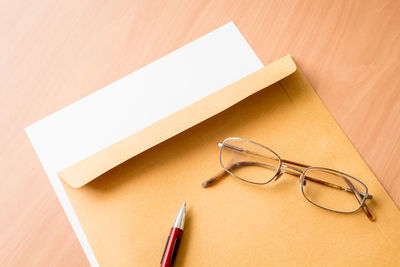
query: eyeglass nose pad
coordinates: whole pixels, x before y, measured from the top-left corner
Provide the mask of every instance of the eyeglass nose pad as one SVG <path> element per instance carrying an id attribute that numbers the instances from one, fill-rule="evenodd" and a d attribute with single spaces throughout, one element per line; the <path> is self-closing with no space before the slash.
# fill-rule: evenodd
<path id="1" fill-rule="evenodd" d="M 282 175 L 283 174 L 280 170 L 279 172 L 274 180 L 274 182 L 278 180 Z"/>
<path id="2" fill-rule="evenodd" d="M 303 186 L 306 186 L 306 180 L 304 176 L 303 181 Z"/>

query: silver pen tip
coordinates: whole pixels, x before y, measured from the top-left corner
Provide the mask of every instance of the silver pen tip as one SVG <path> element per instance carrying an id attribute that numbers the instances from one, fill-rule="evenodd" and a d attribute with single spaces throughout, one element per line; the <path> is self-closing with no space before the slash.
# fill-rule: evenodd
<path id="1" fill-rule="evenodd" d="M 178 228 L 183 230 L 185 221 L 186 206 L 186 202 L 184 202 L 184 203 L 179 211 L 179 212 L 176 218 L 173 226 L 174 228 Z"/>

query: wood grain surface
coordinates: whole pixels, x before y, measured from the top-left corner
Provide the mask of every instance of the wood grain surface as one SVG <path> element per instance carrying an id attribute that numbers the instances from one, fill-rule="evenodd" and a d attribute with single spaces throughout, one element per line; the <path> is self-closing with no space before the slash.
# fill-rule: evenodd
<path id="1" fill-rule="evenodd" d="M 31 1 L 0 1 L 0 171 L 0 266 L 88 266 L 88 262 L 24 131 L 24 127 L 132 72 L 226 23 L 233 20 L 264 64 L 290 53 L 308 78 L 325 104 L 396 203 L 400 205 L 400 18 L 400 1 L 346 1 L 317 0 L 313 1 L 144 1 L 128 0 L 105 1 L 101 0 L 59 1 L 41 0 Z"/>

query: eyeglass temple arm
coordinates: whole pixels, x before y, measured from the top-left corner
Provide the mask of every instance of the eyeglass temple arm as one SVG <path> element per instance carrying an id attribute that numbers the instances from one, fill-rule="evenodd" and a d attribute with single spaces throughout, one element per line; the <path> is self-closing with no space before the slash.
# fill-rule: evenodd
<path id="1" fill-rule="evenodd" d="M 338 185 L 327 182 L 306 176 L 305 177 L 306 181 L 310 181 L 341 190 L 354 194 L 357 200 L 361 205 L 362 201 L 362 198 L 361 200 L 360 195 L 364 197 L 366 194 L 359 192 L 355 189 L 353 184 L 346 178 L 342 177 L 346 182 L 349 186 L 351 190 L 349 190 Z M 229 171 L 239 167 L 254 165 L 265 167 L 271 169 L 276 169 L 266 164 L 262 164 L 255 162 L 238 162 L 231 165 L 226 169 Z M 226 171 L 224 168 L 215 175 L 209 179 L 202 183 L 202 187 L 206 188 L 207 187 L 228 173 Z M 368 207 L 364 202 L 362 206 L 362 209 L 366 215 L 371 221 L 375 221 L 375 216 L 371 212 Z M 297 176 L 300 174 L 290 171 L 286 170 L 282 170 L 283 173 L 286 173 L 292 175 Z M 367 198 L 372 198 L 372 195 L 367 194 Z M 278 175 L 275 179 L 280 178 L 278 177 L 282 174 L 278 174 Z"/>
<path id="2" fill-rule="evenodd" d="M 265 164 L 260 164 L 256 162 L 238 162 L 228 166 L 227 170 L 223 169 L 213 176 L 204 182 L 202 183 L 202 187 L 206 188 L 207 187 L 211 184 L 213 183 L 220 178 L 224 176 L 227 172 L 226 170 L 230 171 L 236 168 L 244 166 L 257 165 L 266 165 L 261 167 L 271 168 L 273 167 L 268 166 Z"/>
<path id="3" fill-rule="evenodd" d="M 345 188 L 341 186 L 331 183 L 317 179 L 307 176 L 305 176 L 306 181 L 311 181 L 317 183 L 334 188 L 345 191 L 350 193 L 354 193 L 352 189 Z M 373 196 L 367 193 L 358 192 L 357 190 L 358 193 L 364 197 L 365 196 L 367 197 L 365 198 L 372 199 L 373 197 Z M 282 172 L 287 173 L 291 175 L 297 176 L 300 175 L 296 173 L 291 171 L 286 170 L 282 170 Z M 291 168 L 288 166 L 284 166 L 289 168 Z"/>
<path id="4" fill-rule="evenodd" d="M 274 167 L 269 165 L 256 162 L 251 162 L 247 161 L 245 162 L 238 162 L 228 166 L 227 170 L 229 171 L 230 171 L 236 168 L 246 166 L 258 166 L 274 170 L 276 170 Z M 345 191 L 350 193 L 354 193 L 352 189 L 344 188 L 338 185 L 334 184 L 307 176 L 305 176 L 306 181 L 311 181 L 317 183 L 337 189 Z M 202 187 L 207 187 L 228 173 L 226 171 L 225 169 L 223 169 L 213 176 L 204 182 L 202 183 Z M 295 169 L 298 173 L 292 172 L 294 171 L 286 170 L 282 169 L 281 171 L 282 173 L 286 173 L 297 177 L 299 176 L 300 171 Z M 358 192 L 356 189 L 356 192 L 364 197 L 365 195 L 364 193 Z M 367 194 L 367 198 L 371 199 L 373 195 Z M 278 174 L 275 178 L 276 181 L 278 179 L 280 175 Z M 351 183 L 351 182 L 346 179 L 347 181 Z M 289 166 L 284 166 L 287 167 Z"/>
<path id="5" fill-rule="evenodd" d="M 368 207 L 365 203 L 365 200 L 363 203 L 363 199 L 360 197 L 361 193 L 355 189 L 354 185 L 345 177 L 343 175 L 343 178 L 348 185 L 350 187 L 356 198 L 359 203 L 362 204 L 361 207 L 364 212 L 368 218 L 372 221 L 375 221 L 375 217 L 371 212 Z"/>
<path id="6" fill-rule="evenodd" d="M 220 178 L 224 176 L 226 173 L 225 169 L 223 169 L 216 174 L 207 180 L 202 183 L 202 187 L 204 188 L 208 187 L 208 186 L 216 181 Z"/>
<path id="7" fill-rule="evenodd" d="M 341 187 L 341 186 L 324 181 L 323 181 L 313 178 L 306 176 L 304 177 L 308 180 L 324 185 L 346 191 L 347 192 L 353 193 L 359 203 L 362 204 L 361 207 L 364 212 L 368 218 L 372 221 L 375 221 L 375 217 L 371 212 L 367 205 L 360 196 L 365 197 L 369 199 L 372 199 L 372 195 L 371 195 L 367 193 L 363 193 L 358 191 L 351 182 L 351 181 L 344 176 L 340 175 L 339 177 L 343 178 L 350 188 L 351 189 Z M 285 162 L 304 167 L 308 168 L 309 166 L 303 164 L 285 160 Z M 285 166 L 290 168 L 292 168 L 289 166 Z"/>
<path id="8" fill-rule="evenodd" d="M 299 172 L 301 175 L 302 171 L 289 165 L 285 165 L 288 164 L 295 165 L 300 167 L 307 168 L 312 167 L 310 166 L 305 164 L 292 161 L 284 159 L 281 159 L 281 162 L 287 164 L 282 164 L 282 168 L 283 167 L 289 168 L 298 172 Z M 265 158 L 266 156 L 260 154 L 256 152 L 246 150 L 242 148 L 230 145 L 224 144 L 220 142 L 218 142 L 218 146 L 220 147 L 225 146 L 231 149 L 238 150 L 236 151 L 244 152 L 255 155 L 260 156 Z M 307 180 L 309 180 L 328 186 L 343 190 L 349 192 L 353 192 L 353 191 L 331 183 L 316 179 L 306 176 Z M 298 176 L 298 174 L 297 173 L 282 169 L 282 172 Z M 372 195 L 368 194 L 367 195 L 367 199 L 372 199 Z M 360 194 L 364 196 L 365 196 L 365 194 L 357 191 L 358 190 L 354 189 L 355 190 Z M 271 169 L 276 170 L 271 165 L 269 169 Z M 275 160 L 277 160 L 273 158 L 269 159 Z M 346 180 L 351 183 L 348 179 Z"/>

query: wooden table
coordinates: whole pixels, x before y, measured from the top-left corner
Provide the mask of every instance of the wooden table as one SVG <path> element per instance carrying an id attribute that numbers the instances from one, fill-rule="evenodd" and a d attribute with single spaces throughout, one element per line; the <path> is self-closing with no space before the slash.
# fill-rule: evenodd
<path id="1" fill-rule="evenodd" d="M 0 183 L 0 266 L 87 266 L 88 262 L 45 174 L 24 132 L 24 127 L 130 73 L 230 21 L 234 22 L 265 65 L 290 52 L 334 117 L 382 183 L 395 202 L 400 205 L 400 7 L 400 1 L 323 1 L 140 1 L 125 0 L 109 1 L 94 0 L 80 1 L 9 1 L 0 2 L 0 102 L 0 165 L 2 173 Z"/>

